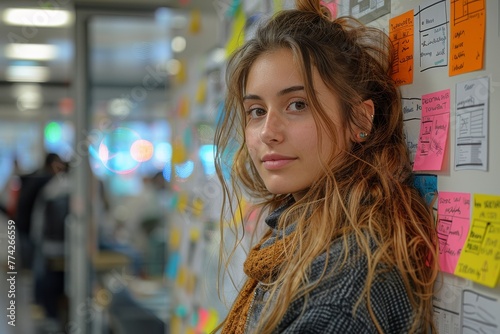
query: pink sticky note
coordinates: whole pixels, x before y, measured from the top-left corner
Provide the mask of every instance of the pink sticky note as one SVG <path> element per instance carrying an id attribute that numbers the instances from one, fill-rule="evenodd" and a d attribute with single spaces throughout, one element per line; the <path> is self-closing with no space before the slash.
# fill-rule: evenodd
<path id="1" fill-rule="evenodd" d="M 443 192 L 439 192 L 438 197 L 438 217 L 437 230 L 439 241 L 439 258 L 441 271 L 450 273 L 454 273 L 459 257 L 468 235 L 470 224 L 470 193 Z"/>
<path id="2" fill-rule="evenodd" d="M 205 308 L 200 308 L 198 311 L 199 322 L 197 328 L 197 329 L 199 333 L 205 332 L 206 327 L 209 319 L 209 314 L 208 310 L 204 309 Z"/>
<path id="3" fill-rule="evenodd" d="M 322 0 L 321 2 L 320 0 L 320 4 L 325 7 L 330 11 L 332 19 L 335 19 L 337 16 L 337 5 L 336 0 L 332 0 L 326 1 Z"/>
<path id="4" fill-rule="evenodd" d="M 441 170 L 449 131 L 450 89 L 421 96 L 422 98 L 422 115 L 419 138 L 413 169 L 414 171 L 437 170 Z"/>

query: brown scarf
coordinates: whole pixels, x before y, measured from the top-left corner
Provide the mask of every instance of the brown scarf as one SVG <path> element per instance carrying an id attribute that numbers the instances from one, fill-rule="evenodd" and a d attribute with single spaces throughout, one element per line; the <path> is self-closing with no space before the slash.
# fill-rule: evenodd
<path id="1" fill-rule="evenodd" d="M 258 282 L 270 282 L 272 278 L 278 271 L 285 259 L 285 245 L 293 233 L 283 239 L 279 239 L 275 243 L 261 249 L 262 244 L 268 239 L 269 234 L 263 237 L 261 241 L 256 246 L 252 248 L 244 264 L 244 271 L 248 278 L 243 287 L 240 291 L 229 313 L 224 322 L 222 334 L 244 334 L 246 322 L 253 294 Z"/>

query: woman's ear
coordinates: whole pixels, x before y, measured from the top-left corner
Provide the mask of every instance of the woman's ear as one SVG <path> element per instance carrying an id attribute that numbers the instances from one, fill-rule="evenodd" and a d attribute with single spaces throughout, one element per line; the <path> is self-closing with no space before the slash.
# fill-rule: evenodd
<path id="1" fill-rule="evenodd" d="M 358 115 L 356 115 L 357 123 L 353 128 L 354 132 L 354 136 L 353 141 L 356 142 L 364 142 L 369 136 L 371 132 L 373 124 L 373 119 L 375 110 L 373 100 L 369 99 L 362 102 L 359 108 L 357 108 Z"/>

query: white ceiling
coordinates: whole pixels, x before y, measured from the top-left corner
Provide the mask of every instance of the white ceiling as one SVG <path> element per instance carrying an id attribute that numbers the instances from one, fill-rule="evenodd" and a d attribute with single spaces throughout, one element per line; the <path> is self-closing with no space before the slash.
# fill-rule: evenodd
<path id="1" fill-rule="evenodd" d="M 173 8 L 176 12 L 188 14 L 193 9 L 199 9 L 202 14 L 213 17 L 217 15 L 216 1 L 229 1 L 227 0 L 116 0 L 57 0 L 42 2 L 38 1 L 2 0 L 0 4 L 0 12 L 9 7 L 27 7 L 40 8 L 40 3 L 51 3 L 74 10 L 75 7 L 86 10 L 104 11 L 117 15 L 112 19 L 104 19 L 97 17 L 92 25 L 95 33 L 91 34 L 91 59 L 93 63 L 91 74 L 94 84 L 102 86 L 104 90 L 111 89 L 115 86 L 133 86 L 135 78 L 142 79 L 145 75 L 140 73 L 149 65 L 153 65 L 166 56 L 165 49 L 169 47 L 169 36 L 173 33 L 154 20 L 154 9 L 158 7 Z M 63 50 L 55 60 L 41 63 L 50 68 L 50 82 L 40 84 L 45 104 L 56 103 L 69 94 L 69 88 L 72 82 L 73 42 L 73 28 L 48 28 L 7 26 L 0 22 L 0 106 L 0 118 L 6 105 L 16 105 L 15 84 L 6 81 L 5 69 L 15 61 L 4 57 L 5 44 L 13 42 L 47 44 L 56 44 Z M 187 46 L 186 52 L 199 52 L 200 48 Z M 143 20 L 132 18 L 139 13 Z M 150 15 L 148 19 L 144 20 L 145 15 Z"/>
<path id="2" fill-rule="evenodd" d="M 139 1 L 135 0 L 74 0 L 73 3 L 79 6 L 107 7 L 116 8 L 131 8 L 164 7 L 184 9 L 191 9 L 196 8 L 205 13 L 214 13 L 217 11 L 217 7 L 221 8 L 224 7 L 224 3 L 231 3 L 231 0 L 143 0 Z M 69 1 L 60 1 L 64 3 Z"/>

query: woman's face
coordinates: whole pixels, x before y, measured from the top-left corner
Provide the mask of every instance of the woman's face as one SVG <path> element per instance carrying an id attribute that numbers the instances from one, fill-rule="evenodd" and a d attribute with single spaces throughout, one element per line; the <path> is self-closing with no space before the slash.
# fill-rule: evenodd
<path id="1" fill-rule="evenodd" d="M 255 166 L 269 191 L 274 194 L 293 194 L 296 200 L 300 198 L 322 171 L 321 161 L 327 162 L 332 153 L 337 154 L 348 145 L 349 141 L 346 136 L 347 131 L 340 128 L 340 110 L 338 98 L 326 87 L 315 68 L 313 68 L 313 79 L 316 95 L 322 106 L 336 127 L 340 138 L 334 138 L 333 134 L 327 135 L 324 129 L 318 132 L 313 115 L 313 111 L 306 94 L 304 81 L 299 70 L 299 66 L 293 60 L 292 52 L 287 49 L 280 49 L 269 53 L 265 53 L 259 56 L 250 69 L 244 96 L 244 107 L 247 114 L 247 123 L 245 132 L 248 151 Z M 322 146 L 318 147 L 318 139 L 322 138 Z"/>

